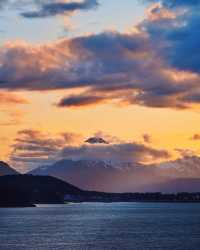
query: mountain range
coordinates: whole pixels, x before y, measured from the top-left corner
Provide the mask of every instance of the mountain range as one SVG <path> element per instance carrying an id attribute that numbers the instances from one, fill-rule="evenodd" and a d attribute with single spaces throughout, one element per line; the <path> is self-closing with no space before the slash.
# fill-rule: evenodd
<path id="1" fill-rule="evenodd" d="M 51 165 L 42 166 L 31 171 L 27 174 L 38 175 L 48 175 L 56 177 L 86 190 L 95 190 L 103 192 L 157 192 L 161 191 L 163 192 L 168 191 L 172 192 L 187 191 L 195 192 L 200 190 L 200 171 L 200 157 L 184 157 L 184 158 L 169 162 L 148 166 L 141 164 L 128 162 L 124 163 L 109 162 L 98 160 L 71 160 L 67 159 L 59 161 Z"/>
<path id="2" fill-rule="evenodd" d="M 184 158 L 155 165 L 145 165 L 136 163 L 124 162 L 117 162 L 97 160 L 78 160 L 64 159 L 53 164 L 41 166 L 27 173 L 27 174 L 37 176 L 52 176 L 85 190 L 94 190 L 102 192 L 179 192 L 196 192 L 200 191 L 200 158 L 195 156 L 191 157 L 184 157 Z M 0 176 L 7 175 L 19 175 L 19 173 L 4 162 L 0 162 Z"/>

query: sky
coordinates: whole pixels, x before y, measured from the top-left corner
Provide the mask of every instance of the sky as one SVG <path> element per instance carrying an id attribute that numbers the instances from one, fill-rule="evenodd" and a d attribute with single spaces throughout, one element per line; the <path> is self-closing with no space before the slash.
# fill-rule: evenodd
<path id="1" fill-rule="evenodd" d="M 196 0 L 91 0 L 0 0 L 0 128 L 0 159 L 11 163 L 13 167 L 23 172 L 27 171 L 42 164 L 53 162 L 63 157 L 91 157 L 91 153 L 97 158 L 102 158 L 102 144 L 96 139 L 94 144 L 86 142 L 88 138 L 101 138 L 106 142 L 106 148 L 109 152 L 109 158 L 116 160 L 130 161 L 147 164 L 170 161 L 188 156 L 200 156 L 200 104 L 200 72 L 199 45 L 200 1 Z"/>

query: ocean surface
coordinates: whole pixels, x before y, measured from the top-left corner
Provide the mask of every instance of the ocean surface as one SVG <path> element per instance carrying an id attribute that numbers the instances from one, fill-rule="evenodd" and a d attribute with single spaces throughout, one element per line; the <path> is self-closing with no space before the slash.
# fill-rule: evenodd
<path id="1" fill-rule="evenodd" d="M 149 250 L 163 249 L 178 250 L 200 250 L 200 204 L 144 203 L 106 203 L 108 204 L 98 203 L 91 204 L 87 203 L 75 204 L 48 206 L 40 206 L 36 208 L 0 209 L 0 250 L 46 250 L 50 249 L 55 250 L 123 250 L 129 249 L 138 250 L 148 249 Z"/>

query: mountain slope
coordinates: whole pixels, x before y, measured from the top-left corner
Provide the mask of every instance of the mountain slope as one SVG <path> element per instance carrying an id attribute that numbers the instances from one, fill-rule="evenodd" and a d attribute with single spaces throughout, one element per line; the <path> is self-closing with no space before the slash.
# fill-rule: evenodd
<path id="1" fill-rule="evenodd" d="M 43 203 L 50 204 L 54 203 L 59 204 L 65 202 L 63 201 L 80 202 L 148 202 L 200 202 L 200 193 L 192 193 L 188 194 L 184 193 L 180 194 L 162 194 L 157 192 L 151 193 L 107 193 L 91 191 L 85 191 L 78 188 L 53 177 L 47 176 L 16 175 L 11 176 L 0 176 L 0 207 L 12 207 L 35 206 L 32 204 Z M 200 179 L 194 180 L 199 188 L 200 186 Z M 177 180 L 184 183 L 188 180 Z"/>
<path id="2" fill-rule="evenodd" d="M 28 174 L 39 175 L 49 175 L 63 180 L 79 187 L 86 190 L 95 190 L 103 192 L 145 192 L 149 191 L 146 187 L 150 185 L 151 183 L 160 181 L 162 179 L 157 176 L 157 169 L 153 167 L 147 167 L 141 164 L 123 163 L 115 165 L 112 163 L 102 161 L 86 160 L 80 160 L 76 161 L 72 160 L 62 160 L 52 165 L 40 167 L 28 173 Z"/>
<path id="3" fill-rule="evenodd" d="M 79 187 L 85 190 L 96 190 L 102 192 L 163 192 L 167 191 L 172 192 L 180 191 L 180 192 L 190 191 L 200 191 L 200 187 L 194 179 L 200 177 L 200 158 L 196 157 L 185 157 L 183 159 L 151 166 L 146 166 L 141 164 L 127 163 L 120 163 L 106 162 L 98 160 L 94 161 L 95 160 L 63 160 L 51 165 L 40 167 L 28 173 L 30 174 L 37 175 L 49 175 L 63 180 Z M 183 182 L 179 179 L 184 179 L 186 185 L 183 185 Z"/>
<path id="4" fill-rule="evenodd" d="M 47 176 L 42 176 L 20 175 L 15 175 L 11 176 L 7 175 L 8 176 L 0 176 L 0 203 L 7 201 L 7 203 L 15 201 L 24 201 L 32 203 L 62 203 L 64 195 L 68 194 L 73 195 L 78 195 L 84 192 L 78 188 L 53 177 Z"/>
<path id="5" fill-rule="evenodd" d="M 17 171 L 12 168 L 6 163 L 2 161 L 0 161 L 0 176 L 9 175 L 15 175 L 19 174 Z"/>
<path id="6" fill-rule="evenodd" d="M 28 174 L 39 175 L 50 175 L 71 183 L 80 187 L 81 188 L 88 190 L 111 191 L 108 187 L 107 183 L 107 179 L 110 179 L 111 175 L 114 180 L 117 171 L 113 167 L 107 164 L 102 161 L 91 161 L 81 160 L 77 161 L 69 160 L 62 160 L 52 165 L 40 167 L 28 173 Z"/>

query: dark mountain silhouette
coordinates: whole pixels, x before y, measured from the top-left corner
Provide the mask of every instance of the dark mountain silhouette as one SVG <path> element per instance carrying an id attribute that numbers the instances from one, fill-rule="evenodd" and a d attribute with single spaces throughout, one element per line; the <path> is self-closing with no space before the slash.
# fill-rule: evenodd
<path id="1" fill-rule="evenodd" d="M 159 192 L 149 193 L 109 193 L 90 191 L 85 191 L 78 188 L 53 177 L 47 176 L 16 175 L 11 176 L 4 176 L 0 177 L 0 207 L 20 207 L 33 206 L 33 204 L 42 203 L 50 204 L 55 203 L 57 204 L 64 203 L 64 201 L 81 202 L 85 201 L 90 202 L 200 202 L 200 193 L 190 193 L 168 194 L 163 194 Z M 197 184 L 200 185 L 200 179 Z"/>
<path id="2" fill-rule="evenodd" d="M 2 161 L 0 161 L 0 176 L 9 175 L 14 175 L 19 174 L 17 171 L 12 168 L 6 163 Z"/>
<path id="3" fill-rule="evenodd" d="M 46 203 L 53 202 L 58 203 L 63 201 L 63 195 L 68 194 L 78 194 L 82 192 L 80 189 L 63 181 L 50 176 L 41 176 L 21 175 L 15 175 L 11 176 L 1 176 L 0 179 L 0 189 L 1 197 L 4 192 L 2 191 L 5 189 L 9 189 L 14 191 L 15 193 L 15 189 L 20 190 L 24 192 L 28 195 L 29 199 L 30 202 L 34 203 L 41 202 Z M 5 195 L 6 197 L 6 192 Z"/>
<path id="4" fill-rule="evenodd" d="M 10 176 L 9 175 L 5 176 L 0 176 L 0 206 L 9 206 L 13 205 L 17 206 L 17 204 L 24 206 L 24 204 L 47 203 L 63 203 L 63 199 L 64 195 L 68 194 L 73 195 L 77 195 L 83 192 L 83 191 L 76 187 L 56 178 L 48 176 L 42 176 L 20 175 L 14 175 Z"/>

